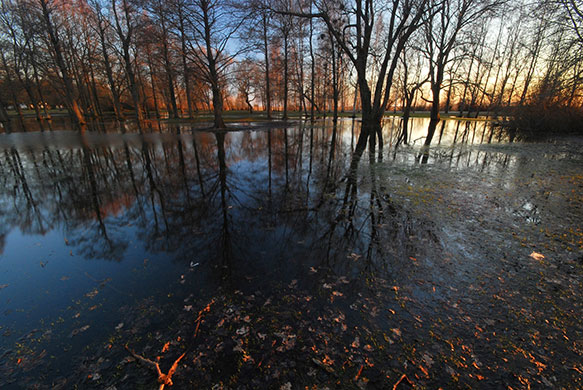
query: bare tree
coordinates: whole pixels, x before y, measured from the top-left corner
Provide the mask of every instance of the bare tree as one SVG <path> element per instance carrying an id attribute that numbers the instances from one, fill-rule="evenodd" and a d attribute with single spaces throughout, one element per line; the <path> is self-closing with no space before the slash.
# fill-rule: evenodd
<path id="1" fill-rule="evenodd" d="M 133 42 L 136 28 L 137 19 L 135 6 L 128 0 L 121 0 L 121 9 L 118 9 L 118 5 L 117 0 L 111 0 L 111 4 L 113 12 L 115 24 L 115 28 L 121 47 L 121 53 L 128 84 L 131 94 L 134 106 L 135 113 L 135 117 L 138 123 L 143 119 L 143 114 L 140 102 L 140 92 L 134 69 L 131 52 Z"/>
<path id="2" fill-rule="evenodd" d="M 65 99 L 65 103 L 71 115 L 79 126 L 85 125 L 86 121 L 82 110 L 77 100 L 78 97 L 75 91 L 69 71 L 63 55 L 61 40 L 57 26 L 53 21 L 54 4 L 50 4 L 45 0 L 38 0 L 41 6 L 43 21 L 43 26 L 49 37 L 56 65 L 59 70 L 63 83 Z"/>
<path id="3" fill-rule="evenodd" d="M 100 45 L 103 64 L 107 79 L 112 98 L 114 111 L 117 119 L 124 121 L 124 116 L 121 104 L 120 93 L 114 77 L 112 65 L 110 57 L 111 45 L 110 38 L 110 31 L 111 25 L 104 15 L 102 5 L 99 0 L 92 0 L 90 4 L 93 8 L 95 15 L 95 20 L 96 28 L 99 38 Z"/>
<path id="4" fill-rule="evenodd" d="M 455 47 L 464 43 L 460 38 L 460 33 L 483 17 L 489 17 L 505 0 L 490 0 L 486 1 L 472 0 L 440 0 L 433 2 L 437 12 L 428 16 L 425 25 L 425 52 L 429 62 L 429 71 L 432 96 L 430 118 L 430 123 L 425 141 L 425 146 L 430 144 L 440 119 L 440 93 L 443 85 L 445 70 L 454 59 L 452 54 Z"/>
<path id="5" fill-rule="evenodd" d="M 212 92 L 212 98 L 215 128 L 224 128 L 223 107 L 224 75 L 227 69 L 233 62 L 235 56 L 246 50 L 246 47 L 230 55 L 227 51 L 227 46 L 246 19 L 244 15 L 237 15 L 238 9 L 218 0 L 192 0 L 187 24 L 193 34 L 193 39 L 189 42 L 190 48 L 189 53 L 203 78 L 209 85 Z"/>
<path id="6" fill-rule="evenodd" d="M 342 2 L 332 2 L 320 1 L 314 3 L 315 13 L 309 9 L 287 10 L 276 10 L 276 12 L 295 16 L 317 18 L 323 21 L 341 50 L 352 63 L 356 71 L 362 109 L 362 127 L 356 148 L 359 156 L 369 140 L 371 150 L 375 149 L 377 136 L 382 147 L 381 121 L 389 101 L 394 73 L 399 60 L 399 56 L 411 34 L 421 26 L 423 15 L 432 14 L 429 0 L 408 1 L 404 0 L 381 1 L 365 0 L 356 0 L 354 5 L 347 6 Z M 378 61 L 378 71 L 371 73 L 369 68 L 374 61 Z"/>

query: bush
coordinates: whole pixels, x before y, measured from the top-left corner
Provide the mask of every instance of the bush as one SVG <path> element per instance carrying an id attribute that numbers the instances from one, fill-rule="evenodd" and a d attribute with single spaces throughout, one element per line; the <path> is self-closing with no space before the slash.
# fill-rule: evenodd
<path id="1" fill-rule="evenodd" d="M 522 139 L 537 139 L 560 135 L 583 135 L 583 110 L 578 108 L 555 106 L 531 105 L 512 108 L 508 113 L 507 119 L 501 124 L 512 136 L 513 132 L 518 137 Z"/>

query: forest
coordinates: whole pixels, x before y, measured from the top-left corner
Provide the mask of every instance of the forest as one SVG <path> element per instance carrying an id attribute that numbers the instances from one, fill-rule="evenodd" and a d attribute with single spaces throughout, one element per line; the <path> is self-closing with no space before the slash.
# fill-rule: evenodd
<path id="1" fill-rule="evenodd" d="M 191 119 L 203 112 L 213 112 L 213 127 L 225 127 L 223 111 L 244 110 L 267 119 L 287 119 L 294 114 L 310 117 L 359 113 L 363 121 L 362 144 L 383 144 L 380 123 L 385 114 L 398 112 L 407 118 L 419 110 L 430 114 L 431 121 L 425 143 L 430 143 L 441 114 L 470 117 L 510 118 L 517 126 L 547 132 L 572 132 L 580 130 L 583 70 L 583 3 L 579 0 L 355 0 L 230 0 L 2 0 L 0 22 L 0 120 L 5 132 L 15 127 L 24 128 L 24 119 L 31 116 L 41 121 L 66 110 L 78 125 L 105 118 L 144 120 L 150 118 Z"/>

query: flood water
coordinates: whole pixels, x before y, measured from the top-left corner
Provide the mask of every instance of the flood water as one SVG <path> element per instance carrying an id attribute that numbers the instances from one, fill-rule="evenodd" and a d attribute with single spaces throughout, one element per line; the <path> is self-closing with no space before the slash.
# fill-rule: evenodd
<path id="1" fill-rule="evenodd" d="M 486 122 L 447 120 L 439 130 L 429 151 L 421 148 L 428 121 L 416 118 L 411 121 L 410 145 L 396 145 L 400 118 L 388 118 L 384 129 L 385 147 L 351 166 L 360 125 L 357 120 L 298 122 L 285 126 L 235 125 L 236 131 L 215 133 L 180 124 L 148 123 L 141 134 L 130 125 L 105 124 L 82 134 L 57 123 L 52 131 L 0 134 L 0 388 L 5 389 L 93 388 L 98 389 L 152 389 L 158 386 L 154 369 L 137 361 L 125 347 L 150 360 L 158 358 L 163 372 L 184 352 L 173 378 L 174 388 L 393 388 L 506 388 L 581 388 L 583 384 L 583 139 L 572 138 L 543 143 L 511 143 Z"/>

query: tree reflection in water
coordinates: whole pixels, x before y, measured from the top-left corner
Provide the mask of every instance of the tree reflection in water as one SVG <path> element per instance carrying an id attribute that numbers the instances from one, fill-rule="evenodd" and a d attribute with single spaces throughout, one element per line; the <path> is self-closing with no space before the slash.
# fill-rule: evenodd
<path id="1" fill-rule="evenodd" d="M 114 139 L 88 135 L 67 136 L 63 146 L 58 136 L 43 139 L 44 149 L 34 145 L 30 149 L 4 148 L 3 203 L 14 205 L 4 212 L 5 230 L 15 225 L 30 233 L 42 234 L 61 225 L 67 232 L 69 242 L 85 257 L 122 260 L 128 244 L 123 231 L 126 226 L 134 226 L 147 251 L 179 251 L 177 258 L 190 252 L 206 252 L 204 256 L 209 256 L 214 243 L 220 242 L 220 256 L 225 262 L 236 253 L 238 257 L 255 256 L 258 235 L 280 247 L 294 236 L 299 241 L 311 242 L 309 250 L 316 250 L 320 240 L 309 240 L 319 232 L 329 231 L 326 248 L 329 258 L 334 236 L 346 247 L 364 246 L 369 258 L 378 239 L 377 227 L 381 220 L 397 213 L 386 188 L 379 186 L 372 154 L 365 170 L 359 169 L 365 147 L 353 151 L 356 122 L 352 120 L 280 129 L 229 133 L 195 133 L 175 125 L 170 136 L 156 131 L 152 124 L 141 126 L 151 132 L 139 137 L 122 124 L 122 135 Z M 475 140 L 476 127 L 467 122 L 461 136 L 457 122 L 452 144 L 466 144 Z M 397 144 L 392 155 L 393 162 L 397 159 L 400 134 L 398 129 L 392 135 Z M 423 149 L 417 160 L 424 164 L 428 162 L 431 150 Z M 355 217 L 371 220 L 368 227 L 356 224 Z M 361 202 L 369 202 L 365 213 L 357 212 Z M 339 229 L 340 221 L 344 226 L 342 233 L 329 234 Z M 449 160 L 453 159 L 456 148 L 452 146 Z M 231 236 L 241 230 L 241 239 Z M 211 231 L 222 232 L 214 237 Z M 435 155 L 440 160 L 446 156 Z"/>
<path id="2" fill-rule="evenodd" d="M 418 315 L 443 315 L 436 309 L 457 295 L 452 290 L 431 291 L 431 287 L 447 285 L 454 274 L 448 262 L 454 239 L 444 234 L 435 215 L 446 215 L 447 206 L 435 211 L 415 204 L 426 202 L 425 194 L 443 190 L 432 176 L 435 169 L 487 177 L 492 186 L 502 189 L 515 172 L 523 172 L 530 162 L 527 157 L 471 145 L 478 143 L 488 144 L 501 136 L 481 121 L 443 121 L 438 128 L 437 146 L 420 147 L 424 140 L 414 134 L 420 120 L 414 117 L 406 128 L 400 120 L 387 121 L 386 147 L 371 154 L 358 139 L 359 123 L 354 120 L 323 121 L 280 128 L 258 128 L 254 131 L 206 132 L 179 125 L 165 127 L 157 122 L 142 124 L 140 133 L 125 125 L 114 134 L 106 125 L 99 133 L 87 131 L 83 134 L 58 132 L 11 134 L 0 151 L 0 202 L 3 206 L 1 215 L 0 249 L 10 246 L 12 232 L 19 231 L 33 237 L 54 234 L 74 256 L 69 264 L 83 272 L 103 268 L 105 273 L 76 289 L 64 290 L 49 319 L 76 300 L 87 305 L 98 319 L 112 328 L 120 322 L 118 307 L 132 312 L 141 288 L 151 299 L 152 307 L 172 305 L 179 314 L 190 295 L 211 296 L 219 293 L 276 295 L 283 285 L 300 285 L 312 296 L 317 296 L 327 278 L 349 278 L 351 293 L 345 306 L 355 305 L 362 297 L 387 295 L 387 280 L 405 289 L 421 303 L 412 310 Z M 110 277 L 116 290 L 95 305 L 95 282 Z M 65 336 L 85 324 L 67 312 Z M 12 320 L 8 314 L 3 325 L 8 329 L 27 328 L 26 320 Z M 48 288 L 61 290 L 63 281 L 58 274 Z M 13 295 L 11 305 L 25 305 L 23 296 Z M 390 325 L 384 317 L 374 324 L 384 330 Z M 85 343 L 91 331 L 73 340 Z M 309 279 L 310 270 L 317 270 L 317 279 Z M 423 180 L 433 183 L 431 188 L 423 188 Z M 407 311 L 399 321 L 414 317 Z M 148 269 L 147 259 L 159 262 Z M 443 319 L 454 314 L 444 308 Z M 430 274 L 430 283 L 418 284 Z M 28 244 L 33 238 L 19 238 Z M 121 265 L 114 269 L 105 264 Z"/>

